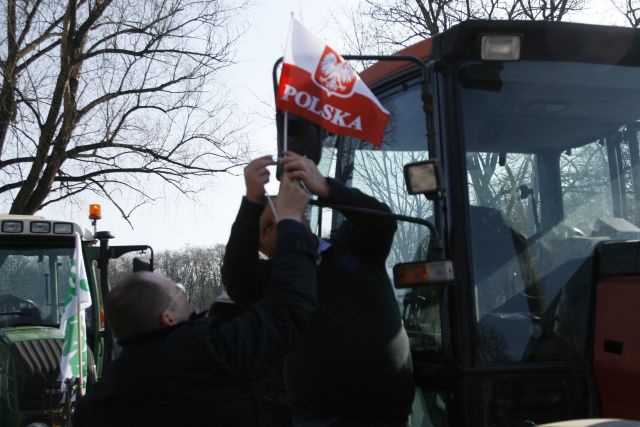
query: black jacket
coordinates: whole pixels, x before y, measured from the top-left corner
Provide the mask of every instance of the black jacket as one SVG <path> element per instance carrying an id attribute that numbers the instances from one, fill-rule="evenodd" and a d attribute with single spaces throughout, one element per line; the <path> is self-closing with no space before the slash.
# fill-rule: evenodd
<path id="1" fill-rule="evenodd" d="M 323 252 L 318 270 L 318 310 L 313 316 L 299 343 L 285 361 L 285 380 L 292 396 L 295 418 L 301 420 L 318 414 L 358 418 L 403 417 L 410 413 L 414 392 L 414 387 L 408 339 L 402 324 L 398 304 L 385 267 L 385 260 L 389 253 L 396 228 L 396 221 L 387 218 L 345 212 L 346 221 L 330 237 L 331 248 Z M 274 272 L 272 262 L 258 259 L 258 219 L 263 207 L 243 199 L 227 245 L 222 271 L 223 281 L 232 300 L 247 306 L 258 300 L 268 286 L 269 278 Z M 355 189 L 348 188 L 329 178 L 330 189 L 329 202 L 389 211 L 387 206 Z"/>
<path id="2" fill-rule="evenodd" d="M 294 221 L 284 220 L 278 224 L 279 237 L 269 289 L 264 298 L 241 315 L 230 321 L 222 321 L 209 317 L 182 323 L 171 328 L 162 329 L 123 343 L 123 353 L 109 367 L 103 378 L 80 400 L 74 423 L 74 427 L 126 426 L 265 426 L 260 404 L 256 404 L 253 382 L 265 373 L 280 365 L 284 356 L 290 351 L 309 315 L 316 307 L 316 287 L 315 242 L 302 225 Z"/>

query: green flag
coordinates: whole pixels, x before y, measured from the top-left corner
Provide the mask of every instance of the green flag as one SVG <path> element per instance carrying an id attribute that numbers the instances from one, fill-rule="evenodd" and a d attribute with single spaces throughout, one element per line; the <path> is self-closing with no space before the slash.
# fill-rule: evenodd
<path id="1" fill-rule="evenodd" d="M 64 342 L 61 360 L 60 370 L 61 390 L 66 390 L 65 379 L 81 378 L 82 394 L 86 391 L 87 373 L 87 348 L 85 311 L 92 303 L 82 251 L 80 235 L 76 232 L 74 258 L 71 264 L 71 272 L 65 302 L 65 308 L 60 321 L 60 329 L 64 336 Z"/>

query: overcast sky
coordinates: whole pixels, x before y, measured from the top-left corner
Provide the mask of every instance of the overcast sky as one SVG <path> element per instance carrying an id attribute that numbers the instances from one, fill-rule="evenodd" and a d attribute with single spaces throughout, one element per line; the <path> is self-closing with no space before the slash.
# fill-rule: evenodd
<path id="1" fill-rule="evenodd" d="M 247 30 L 237 46 L 236 63 L 224 73 L 224 83 L 229 86 L 236 121 L 247 124 L 249 132 L 247 137 L 254 157 L 264 154 L 276 154 L 275 126 L 271 117 L 274 102 L 271 75 L 272 67 L 276 59 L 282 56 L 291 12 L 314 33 L 337 49 L 341 49 L 343 41 L 338 38 L 332 16 L 339 15 L 344 4 L 357 4 L 358 0 L 325 1 L 309 0 L 287 0 L 269 1 L 265 0 L 251 3 L 244 16 L 238 17 L 238 24 L 246 23 Z M 166 188 L 164 197 L 153 204 L 148 204 L 135 211 L 131 219 L 134 229 L 130 228 L 113 206 L 103 202 L 103 218 L 99 223 L 98 229 L 112 231 L 116 236 L 113 244 L 150 244 L 157 250 L 182 247 L 186 245 L 203 246 L 226 242 L 232 224 L 244 190 L 242 168 L 237 168 L 237 176 L 217 175 L 205 183 L 210 187 L 195 196 L 193 201 Z M 86 195 L 78 201 L 79 206 L 67 205 L 47 208 L 38 214 L 57 219 L 72 220 L 88 227 L 88 204 L 101 201 Z M 614 16 L 610 0 L 594 0 L 592 9 L 582 15 L 580 21 L 596 23 L 611 23 Z M 277 185 L 272 176 L 272 184 L 268 188 L 269 192 L 276 193 Z"/>

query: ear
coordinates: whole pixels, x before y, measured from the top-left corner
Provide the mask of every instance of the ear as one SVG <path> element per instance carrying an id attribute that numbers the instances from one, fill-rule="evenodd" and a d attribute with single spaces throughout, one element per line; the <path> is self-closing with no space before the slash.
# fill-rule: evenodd
<path id="1" fill-rule="evenodd" d="M 173 326 L 176 322 L 172 315 L 169 311 L 165 311 L 161 314 L 160 319 L 160 323 L 162 327 L 168 327 Z"/>

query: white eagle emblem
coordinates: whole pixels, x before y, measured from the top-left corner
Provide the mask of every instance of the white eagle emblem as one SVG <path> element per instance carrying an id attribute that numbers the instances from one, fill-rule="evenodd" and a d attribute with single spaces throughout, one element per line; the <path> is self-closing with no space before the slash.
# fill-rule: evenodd
<path id="1" fill-rule="evenodd" d="M 318 85 L 322 87 L 331 94 L 346 96 L 350 95 L 354 87 L 356 80 L 356 73 L 343 58 L 329 48 L 328 47 L 323 54 L 320 60 L 314 76 L 314 79 Z"/>

